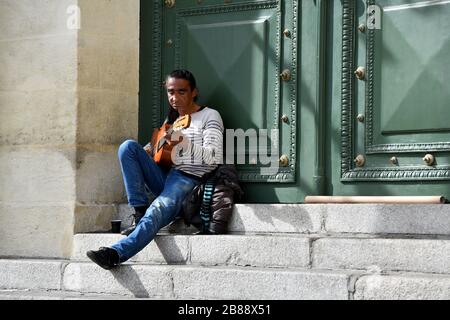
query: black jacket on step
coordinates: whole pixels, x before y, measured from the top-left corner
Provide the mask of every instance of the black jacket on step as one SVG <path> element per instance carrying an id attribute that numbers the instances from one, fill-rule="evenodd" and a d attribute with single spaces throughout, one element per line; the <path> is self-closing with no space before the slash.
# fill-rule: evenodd
<path id="1" fill-rule="evenodd" d="M 236 168 L 232 165 L 220 165 L 218 168 L 203 178 L 202 183 L 195 187 L 192 191 L 186 198 L 183 203 L 183 218 L 186 225 L 193 225 L 200 230 L 202 234 L 225 234 L 228 230 L 228 223 L 231 218 L 235 201 L 241 199 L 243 192 L 238 181 L 238 174 Z M 207 181 L 214 181 L 214 187 L 210 207 L 209 220 L 206 225 L 200 214 L 205 186 Z"/>

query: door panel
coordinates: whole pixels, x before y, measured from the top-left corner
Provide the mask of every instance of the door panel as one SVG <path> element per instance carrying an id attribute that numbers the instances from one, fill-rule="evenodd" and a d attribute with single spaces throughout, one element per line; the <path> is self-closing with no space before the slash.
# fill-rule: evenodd
<path id="1" fill-rule="evenodd" d="M 245 151 L 235 151 L 237 161 L 236 153 L 245 154 L 245 164 L 236 163 L 242 182 L 266 182 L 289 183 L 295 182 L 296 158 L 295 127 L 292 123 L 283 125 L 280 119 L 283 112 L 287 112 L 289 116 L 295 115 L 296 106 L 291 97 L 296 85 L 294 60 L 289 42 L 283 47 L 281 27 L 282 19 L 289 23 L 291 19 L 283 8 L 291 6 L 291 1 L 234 1 L 228 4 L 218 0 L 210 0 L 199 3 L 195 1 L 176 1 L 173 7 L 164 6 L 163 15 L 163 35 L 162 66 L 163 74 L 167 74 L 174 69 L 183 68 L 191 70 L 196 77 L 200 89 L 199 103 L 216 109 L 221 113 L 226 129 L 241 129 L 245 132 L 259 133 L 258 129 L 275 130 L 279 133 L 277 162 L 281 153 L 289 156 L 290 163 L 269 175 L 262 173 L 261 168 L 265 167 L 257 153 L 261 144 L 259 140 L 247 139 Z M 279 77 L 283 66 L 294 70 L 289 81 L 283 82 Z M 237 138 L 234 143 L 235 149 L 239 144 Z M 257 141 L 258 145 L 249 145 L 253 141 Z M 163 101 L 167 109 L 167 101 Z"/>
<path id="2" fill-rule="evenodd" d="M 450 78 L 450 38 L 448 17 L 450 13 L 450 1 L 409 1 L 407 5 L 403 0 L 369 0 L 365 1 L 343 0 L 342 5 L 343 26 L 342 33 L 342 77 L 341 100 L 342 104 L 341 139 L 341 182 L 370 181 L 433 181 L 450 179 L 450 124 L 448 117 L 450 106 L 450 93 L 447 89 Z M 371 17 L 367 12 L 368 7 L 379 9 L 380 19 L 375 28 L 368 28 Z M 358 78 L 354 73 L 359 66 L 365 68 L 365 76 Z M 423 159 L 426 154 L 432 154 L 435 160 L 431 163 L 426 163 Z M 366 30 L 359 31 L 359 25 L 366 25 Z"/>
<path id="3" fill-rule="evenodd" d="M 292 0 L 203 0 L 142 1 L 141 6 L 141 26 L 140 141 L 144 142 L 163 119 L 168 108 L 163 83 L 165 75 L 175 68 L 190 68 L 197 77 L 200 91 L 200 103 L 218 109 L 228 129 L 278 129 L 280 134 L 279 155 L 286 155 L 289 163 L 274 175 L 262 175 L 260 161 L 250 165 L 252 150 L 247 146 L 244 152 L 247 156 L 246 163 L 238 167 L 247 202 L 302 202 L 305 195 L 319 194 L 342 195 L 450 195 L 450 123 L 447 119 L 449 111 L 450 49 L 449 29 L 450 1 L 358 0 L 329 1 L 325 0 L 304 1 Z M 380 10 L 380 29 L 367 29 L 368 5 L 376 5 Z M 365 67 L 365 74 L 360 81 L 354 73 L 359 66 Z M 290 80 L 283 81 L 279 75 L 285 68 L 291 72 Z M 436 160 L 428 166 L 423 159 L 426 154 L 432 154 Z M 364 32 L 357 30 L 360 24 L 367 25 Z M 358 156 L 365 161 L 354 162 Z"/>
<path id="4" fill-rule="evenodd" d="M 302 202 L 306 194 L 321 194 L 324 188 L 324 136 L 319 128 L 324 118 L 323 108 L 325 103 L 323 80 L 324 67 L 323 62 L 324 17 L 328 0 L 306 1 L 288 0 L 141 0 L 140 94 L 139 141 L 145 144 L 151 135 L 151 128 L 159 126 L 166 114 L 168 106 L 163 83 L 166 74 L 175 68 L 186 68 L 192 70 L 197 79 L 200 91 L 199 103 L 216 109 L 221 113 L 226 129 L 259 130 L 275 130 L 279 133 L 278 156 L 288 161 L 285 166 L 280 165 L 278 172 L 271 174 L 260 172 L 265 166 L 258 155 L 256 163 L 252 163 L 253 149 L 249 147 L 249 137 L 245 142 L 246 163 L 237 165 L 245 195 L 241 201 L 267 203 L 291 203 Z M 282 79 L 280 74 L 285 70 L 290 71 L 290 77 Z M 257 150 L 262 145 L 258 142 Z"/>
<path id="5" fill-rule="evenodd" d="M 406 5 L 398 1 L 378 1 L 377 5 L 382 9 L 381 30 L 370 31 L 368 49 L 368 65 L 373 64 L 373 78 L 369 72 L 368 86 L 373 88 L 374 94 L 373 101 L 368 101 L 368 110 L 374 109 L 374 117 L 367 120 L 373 121 L 373 132 L 367 132 L 373 136 L 373 144 L 368 147 L 384 144 L 409 144 L 411 148 L 415 143 L 432 143 L 437 148 L 444 150 L 449 148 L 435 141 L 450 141 L 450 123 L 445 115 L 450 110 L 450 93 L 447 89 L 450 79 L 450 35 L 449 31 L 450 2 L 444 1 L 438 5 L 434 2 L 419 2 Z"/>
<path id="6" fill-rule="evenodd" d="M 223 114 L 224 122 L 233 123 L 236 128 L 267 128 L 268 123 L 273 126 L 273 114 L 278 104 L 270 89 L 278 86 L 278 77 L 273 77 L 278 74 L 279 58 L 275 53 L 279 50 L 275 43 L 266 41 L 277 37 L 273 34 L 277 24 L 277 13 L 268 11 L 266 16 L 260 16 L 261 12 L 229 15 L 229 14 L 216 15 L 212 22 L 210 17 L 188 17 L 180 19 L 181 29 L 179 36 L 181 44 L 179 49 L 176 53 L 176 67 L 187 66 L 196 74 L 200 76 L 199 82 L 202 86 L 202 99 L 209 102 L 212 106 L 216 105 L 221 106 L 225 101 L 233 109 Z M 239 118 L 233 115 L 240 109 Z"/>
<path id="7" fill-rule="evenodd" d="M 374 39 L 376 51 L 375 59 L 376 69 L 380 74 L 379 85 L 374 84 L 379 101 L 374 101 L 380 108 L 380 122 L 381 134 L 393 134 L 425 132 L 450 132 L 450 120 L 443 115 L 447 114 L 450 108 L 450 92 L 448 88 L 450 81 L 450 66 L 447 62 L 450 55 L 450 2 L 441 2 L 439 6 L 434 2 L 411 3 L 407 5 L 397 1 L 380 1 L 376 3 L 382 8 L 382 34 Z M 416 141 L 433 142 L 433 135 L 423 136 L 419 134 Z"/>

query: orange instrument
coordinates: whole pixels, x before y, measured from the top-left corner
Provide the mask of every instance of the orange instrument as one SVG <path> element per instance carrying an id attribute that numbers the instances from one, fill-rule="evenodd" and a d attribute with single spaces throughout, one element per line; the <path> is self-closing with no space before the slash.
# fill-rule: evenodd
<path id="1" fill-rule="evenodd" d="M 174 132 L 186 128 L 190 127 L 191 118 L 189 114 L 178 118 L 175 122 L 171 125 L 164 123 L 160 128 L 154 129 L 150 143 L 153 152 L 153 158 L 156 163 L 162 166 L 166 167 L 170 167 L 173 163 L 171 158 L 171 154 L 173 147 L 169 145 L 164 137 L 169 134 L 170 135 Z"/>

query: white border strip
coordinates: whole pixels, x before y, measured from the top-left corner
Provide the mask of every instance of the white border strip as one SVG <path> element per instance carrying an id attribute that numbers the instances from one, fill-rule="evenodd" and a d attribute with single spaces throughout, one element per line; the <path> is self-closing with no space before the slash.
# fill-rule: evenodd
<path id="1" fill-rule="evenodd" d="M 383 9 L 384 12 L 395 11 L 409 9 L 425 7 L 439 5 L 449 4 L 450 0 L 431 0 L 433 1 L 428 1 L 420 2 L 412 4 L 399 5 L 395 6 L 385 7 Z"/>

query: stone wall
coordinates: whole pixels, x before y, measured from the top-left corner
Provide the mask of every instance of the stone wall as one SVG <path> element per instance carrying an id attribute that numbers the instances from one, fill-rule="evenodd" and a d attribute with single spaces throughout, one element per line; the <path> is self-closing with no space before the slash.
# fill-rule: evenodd
<path id="1" fill-rule="evenodd" d="M 77 155 L 75 232 L 99 231 L 110 227 L 109 220 L 117 214 L 117 204 L 126 201 L 117 155 L 117 150 L 120 143 L 129 138 L 137 139 L 138 127 L 139 52 L 139 0 L 117 0 L 113 1 L 99 0 L 78 0 L 82 18 L 78 41 L 78 120 L 76 136 L 78 149 Z"/>
<path id="2" fill-rule="evenodd" d="M 124 139 L 137 137 L 138 97 L 139 1 L 135 0 L 85 0 L 2 0 L 0 4 L 0 256 L 55 257 L 69 257 L 72 247 L 73 233 L 105 229 L 110 217 L 115 214 L 116 204 L 124 201 L 124 193 L 116 153 L 118 145 Z M 72 5 L 78 5 L 81 11 L 81 28 L 72 30 L 66 25 L 71 14 L 66 11 Z"/>

